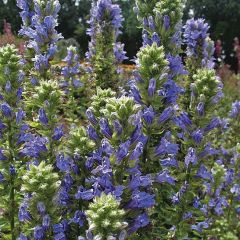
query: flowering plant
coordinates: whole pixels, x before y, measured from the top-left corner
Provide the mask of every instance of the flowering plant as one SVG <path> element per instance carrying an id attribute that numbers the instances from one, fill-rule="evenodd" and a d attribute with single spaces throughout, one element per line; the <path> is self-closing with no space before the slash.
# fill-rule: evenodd
<path id="1" fill-rule="evenodd" d="M 63 66 L 56 66 L 53 61 L 57 50 L 57 43 L 61 36 L 56 29 L 60 3 L 54 0 L 18 0 L 23 24 L 20 33 L 26 39 L 26 50 L 21 59 L 13 45 L 8 45 L 0 49 L 0 193 L 0 238 L 16 240 L 45 239 L 63 240 L 132 239 L 239 239 L 240 189 L 239 169 L 240 165 L 240 151 L 238 134 L 240 126 L 240 101 L 233 102 L 230 113 L 223 117 L 219 110 L 220 101 L 223 97 L 223 85 L 213 69 L 212 44 L 208 33 L 209 25 L 202 19 L 189 19 L 183 27 L 182 19 L 184 0 L 136 0 L 135 10 L 143 31 L 143 45 L 137 54 L 136 67 L 129 79 L 123 79 L 119 65 L 125 58 L 124 46 L 117 41 L 123 19 L 120 8 L 110 0 L 97 0 L 92 3 L 89 34 L 91 38 L 86 65 L 80 64 L 76 48 L 68 47 Z M 79 109 L 86 109 L 84 120 L 79 120 Z M 182 44 L 186 44 L 186 58 L 181 58 Z"/>

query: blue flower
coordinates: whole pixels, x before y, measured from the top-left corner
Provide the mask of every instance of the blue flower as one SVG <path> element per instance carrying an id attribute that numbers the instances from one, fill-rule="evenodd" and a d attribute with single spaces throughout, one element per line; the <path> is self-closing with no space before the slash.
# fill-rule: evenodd
<path id="1" fill-rule="evenodd" d="M 138 143 L 137 144 L 135 148 L 130 156 L 130 160 L 136 160 L 142 155 L 144 146 L 144 143 L 140 142 Z"/>
<path id="2" fill-rule="evenodd" d="M 0 119 L 0 131 L 6 128 L 6 126 Z"/>
<path id="3" fill-rule="evenodd" d="M 155 30 L 155 23 L 153 17 L 154 16 L 149 16 L 148 19 L 148 24 L 149 28 L 153 31 Z"/>
<path id="4" fill-rule="evenodd" d="M 192 163 L 194 165 L 196 165 L 198 160 L 196 153 L 196 150 L 194 148 L 190 147 L 188 150 L 188 152 L 185 158 L 185 164 L 188 169 L 189 164 Z"/>
<path id="5" fill-rule="evenodd" d="M 117 160 L 117 162 L 119 162 L 128 155 L 129 148 L 131 144 L 131 143 L 129 140 L 124 143 L 120 144 L 119 148 L 116 154 Z"/>
<path id="6" fill-rule="evenodd" d="M 19 124 L 21 123 L 24 118 L 26 114 L 25 113 L 22 109 L 19 109 L 17 113 L 16 114 L 16 123 Z"/>
<path id="7" fill-rule="evenodd" d="M 214 129 L 220 126 L 220 122 L 221 123 L 219 118 L 216 117 L 211 120 L 211 121 L 204 129 L 205 132 L 209 132 Z"/>
<path id="8" fill-rule="evenodd" d="M 94 194 L 92 189 L 88 190 L 86 190 L 83 186 L 79 186 L 81 187 L 78 187 L 78 190 L 76 194 L 75 193 L 75 198 L 78 199 L 87 200 L 87 201 L 92 199 L 94 198 Z"/>
<path id="9" fill-rule="evenodd" d="M 179 94 L 182 94 L 184 91 L 184 89 L 177 84 L 174 80 L 170 79 L 169 78 L 165 84 L 164 82 L 165 94 L 164 103 L 167 104 L 175 104 Z"/>
<path id="10" fill-rule="evenodd" d="M 67 206 L 68 203 L 70 199 L 70 197 L 66 188 L 63 187 L 59 190 L 58 195 L 58 201 L 60 205 Z"/>
<path id="11" fill-rule="evenodd" d="M 160 160 L 160 162 L 161 166 L 166 167 L 176 167 L 177 169 L 178 165 L 178 161 L 174 158 L 176 157 L 170 157 Z"/>
<path id="12" fill-rule="evenodd" d="M 101 118 L 99 122 L 100 128 L 100 129 L 102 133 L 105 137 L 110 138 L 112 137 L 112 132 L 109 125 L 107 120 L 103 118 Z"/>
<path id="13" fill-rule="evenodd" d="M 42 202 L 38 202 L 37 207 L 38 211 L 41 215 L 45 214 L 46 209 L 44 203 Z"/>
<path id="14" fill-rule="evenodd" d="M 10 175 L 16 175 L 16 168 L 12 165 L 9 166 L 9 171 Z"/>
<path id="15" fill-rule="evenodd" d="M 10 80 L 9 82 L 8 80 L 5 86 L 5 90 L 7 93 L 11 92 L 12 88 Z"/>
<path id="16" fill-rule="evenodd" d="M 155 200 L 154 198 L 155 196 L 145 192 L 140 192 L 138 191 L 132 194 L 132 200 L 128 203 L 126 207 L 131 209 L 140 208 L 149 208 L 154 206 L 155 204 Z"/>
<path id="17" fill-rule="evenodd" d="M 135 143 L 135 142 L 140 140 L 140 137 L 141 139 L 143 135 L 142 134 L 142 126 L 141 124 L 137 124 L 137 125 L 132 134 L 130 138 L 131 142 L 131 144 Z"/>
<path id="18" fill-rule="evenodd" d="M 159 123 L 162 123 L 160 124 L 164 123 L 172 117 L 174 113 L 174 108 L 171 106 L 165 109 L 164 110 L 161 114 L 159 118 Z"/>
<path id="19" fill-rule="evenodd" d="M 126 52 L 124 50 L 124 44 L 122 44 L 118 42 L 114 44 L 114 50 L 113 48 L 114 52 L 115 58 L 118 63 L 120 63 L 129 58 L 126 56 Z"/>
<path id="20" fill-rule="evenodd" d="M 68 225 L 67 220 L 63 220 L 63 221 L 60 222 L 62 223 L 54 224 L 53 227 L 53 232 L 56 234 L 60 233 L 64 233 L 67 229 Z"/>
<path id="21" fill-rule="evenodd" d="M 159 36 L 155 31 L 152 36 L 152 40 L 151 38 L 152 42 L 152 43 L 156 43 L 158 47 L 159 45 L 160 47 L 161 41 L 161 40 Z"/>
<path id="22" fill-rule="evenodd" d="M 148 90 L 148 95 L 149 97 L 153 97 L 156 89 L 156 79 L 152 78 L 151 80 L 150 78 Z"/>
<path id="23" fill-rule="evenodd" d="M 58 154 L 56 158 L 56 165 L 59 169 L 60 170 L 64 172 L 66 172 L 70 170 L 70 166 L 71 162 L 70 163 L 70 158 L 64 156 L 64 154 Z"/>
<path id="24" fill-rule="evenodd" d="M 49 62 L 49 58 L 45 55 L 39 54 L 40 55 L 35 55 L 34 62 L 35 69 L 41 73 L 44 73 L 50 66 Z"/>
<path id="25" fill-rule="evenodd" d="M 74 182 L 72 176 L 68 173 L 67 173 L 64 178 L 62 182 L 62 184 L 65 188 L 70 190 L 73 183 Z"/>
<path id="26" fill-rule="evenodd" d="M 4 176 L 0 171 L 0 183 L 1 183 L 5 180 Z"/>
<path id="27" fill-rule="evenodd" d="M 96 119 L 92 110 L 91 109 L 87 109 L 86 114 L 87 117 L 90 122 L 94 125 L 96 125 L 98 123 Z"/>
<path id="28" fill-rule="evenodd" d="M 36 240 L 40 240 L 44 239 L 45 232 L 43 228 L 44 227 L 38 226 L 37 225 L 34 229 L 34 239 Z"/>
<path id="29" fill-rule="evenodd" d="M 54 133 L 52 137 L 53 140 L 57 141 L 61 139 L 64 134 L 63 131 L 63 126 L 58 126 L 54 128 Z"/>
<path id="30" fill-rule="evenodd" d="M 174 117 L 173 120 L 174 123 L 178 126 L 184 131 L 186 131 L 190 126 L 191 128 L 192 122 L 189 117 L 187 113 L 185 112 L 181 113 L 178 117 Z"/>
<path id="31" fill-rule="evenodd" d="M 136 217 L 132 226 L 130 226 L 129 233 L 131 233 L 131 234 L 135 232 L 140 228 L 142 228 L 148 225 L 150 222 L 148 215 L 146 213 L 142 213 L 144 214 L 141 214 Z"/>
<path id="32" fill-rule="evenodd" d="M 161 140 L 160 144 L 156 147 L 155 152 L 156 155 L 175 154 L 174 155 L 178 153 L 179 148 L 178 144 L 174 144 L 169 142 L 164 136 Z"/>
<path id="33" fill-rule="evenodd" d="M 5 155 L 4 156 L 3 150 L 4 149 L 0 148 L 0 161 L 4 161 L 8 159 Z"/>
<path id="34" fill-rule="evenodd" d="M 63 233 L 59 233 L 54 236 L 54 240 L 67 240 L 67 238 L 65 234 Z"/>
<path id="35" fill-rule="evenodd" d="M 203 102 L 201 102 L 197 105 L 197 109 L 198 115 L 202 117 L 203 115 L 204 117 L 205 105 Z"/>
<path id="36" fill-rule="evenodd" d="M 99 138 L 99 137 L 97 133 L 94 128 L 90 125 L 88 126 L 87 127 L 87 133 L 90 139 L 95 140 L 93 141 L 97 141 Z"/>
<path id="37" fill-rule="evenodd" d="M 117 133 L 118 137 L 119 136 L 122 134 L 123 130 L 121 123 L 120 124 L 119 120 L 114 120 L 113 125 L 114 125 L 114 129 Z"/>
<path id="38" fill-rule="evenodd" d="M 73 222 L 77 224 L 81 227 L 84 225 L 84 221 L 86 220 L 86 216 L 84 212 L 82 211 L 77 210 L 74 215 L 74 217 L 70 220 Z"/>
<path id="39" fill-rule="evenodd" d="M 197 56 L 198 53 L 197 50 L 199 46 L 203 48 L 203 51 L 206 50 L 206 38 L 208 37 L 208 33 L 209 27 L 207 23 L 205 23 L 204 19 L 200 19 L 194 20 L 196 19 L 191 19 L 187 21 L 185 26 L 183 27 L 185 28 L 184 35 L 185 41 L 187 45 L 187 55 L 190 56 Z"/>
<path id="40" fill-rule="evenodd" d="M 47 152 L 47 146 L 46 148 L 47 139 L 42 137 L 31 135 L 33 134 L 23 134 L 19 140 L 19 143 L 25 143 L 23 148 L 20 152 L 22 155 L 31 157 L 36 158 L 37 158 L 43 153 Z"/>
<path id="41" fill-rule="evenodd" d="M 160 183 L 166 183 L 166 182 L 172 185 L 174 185 L 176 180 L 172 177 L 169 175 L 169 171 L 167 170 L 165 170 L 161 172 L 156 176 L 156 181 Z"/>
<path id="42" fill-rule="evenodd" d="M 195 143 L 200 144 L 203 138 L 203 135 L 202 130 L 198 129 L 194 131 L 191 135 L 193 139 L 195 142 Z"/>
<path id="43" fill-rule="evenodd" d="M 131 90 L 131 95 L 137 103 L 142 104 L 143 103 L 142 100 L 141 96 L 138 89 L 137 89 L 135 85 L 131 84 L 130 88 Z"/>
<path id="44" fill-rule="evenodd" d="M 101 143 L 102 149 L 102 151 L 109 155 L 110 155 L 114 152 L 113 148 L 107 139 L 103 139 Z"/>
<path id="45" fill-rule="evenodd" d="M 42 108 L 40 108 L 39 111 L 39 120 L 43 125 L 47 125 L 48 124 L 48 120 L 45 110 Z"/>
<path id="46" fill-rule="evenodd" d="M 169 67 L 171 71 L 171 76 L 173 77 L 179 75 L 186 75 L 188 73 L 184 68 L 183 61 L 182 63 L 182 58 L 179 56 L 174 56 L 170 54 L 168 54 L 167 57 L 167 59 L 169 63 Z"/>
<path id="47" fill-rule="evenodd" d="M 139 188 L 140 186 L 142 187 L 146 187 L 151 185 L 153 181 L 152 180 L 151 175 L 147 175 L 145 176 L 134 176 L 131 180 L 129 184 L 129 188 L 133 190 L 135 190 Z"/>
<path id="48" fill-rule="evenodd" d="M 17 94 L 17 99 L 20 100 L 22 96 L 23 90 L 21 87 L 19 89 L 18 87 Z"/>
<path id="49" fill-rule="evenodd" d="M 35 68 L 40 74 L 44 74 L 48 70 L 50 66 L 49 62 L 53 57 L 56 51 L 56 43 L 62 36 L 56 32 L 55 28 L 57 24 L 56 18 L 60 9 L 60 3 L 56 0 L 55 1 L 51 0 L 47 5 L 43 6 L 35 0 L 32 7 L 30 3 L 18 0 L 18 6 L 23 10 L 20 14 L 23 22 L 22 28 L 18 33 L 28 39 L 26 46 L 34 51 L 35 51 L 35 57 L 32 59 L 34 63 Z M 45 45 L 44 49 L 42 46 Z"/>
<path id="50" fill-rule="evenodd" d="M 240 101 L 235 101 L 237 102 L 232 103 L 232 108 L 229 115 L 231 118 L 236 118 L 240 116 Z"/>
<path id="51" fill-rule="evenodd" d="M 5 102 L 1 104 L 1 110 L 4 116 L 8 118 L 11 118 L 12 116 L 12 110 L 8 103 Z"/>
<path id="52" fill-rule="evenodd" d="M 207 179 L 211 179 L 212 177 L 211 173 L 207 171 L 207 168 L 202 164 L 199 169 L 196 176 L 207 180 Z"/>
<path id="53" fill-rule="evenodd" d="M 18 240 L 28 240 L 28 239 L 25 235 L 21 233 Z"/>
<path id="54" fill-rule="evenodd" d="M 192 225 L 191 229 L 192 228 L 193 230 L 197 230 L 196 231 L 201 233 L 203 230 L 203 229 L 207 229 L 209 226 L 209 224 L 207 220 L 206 221 L 200 222 L 195 225 Z"/>
<path id="55" fill-rule="evenodd" d="M 29 221 L 31 221 L 32 218 L 29 211 L 28 210 L 28 206 L 27 202 L 24 201 L 20 206 L 19 209 L 18 217 L 20 222 Z"/>
<path id="56" fill-rule="evenodd" d="M 50 226 L 51 219 L 49 215 L 45 215 L 43 218 L 42 226 L 46 229 L 48 229 Z"/>

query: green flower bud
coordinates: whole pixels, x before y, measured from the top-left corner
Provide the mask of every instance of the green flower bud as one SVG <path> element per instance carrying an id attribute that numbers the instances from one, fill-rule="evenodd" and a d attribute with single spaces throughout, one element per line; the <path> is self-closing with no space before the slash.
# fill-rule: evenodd
<path id="1" fill-rule="evenodd" d="M 36 166 L 32 164 L 29 166 L 29 170 L 27 171 L 23 177 L 22 190 L 23 192 L 27 193 L 32 194 L 32 197 L 30 201 L 30 211 L 32 215 L 33 216 L 37 216 L 37 206 L 38 202 L 43 202 L 46 207 L 47 212 L 51 214 L 53 214 L 56 209 L 56 204 L 54 201 L 55 198 L 60 186 L 60 180 L 58 174 L 53 172 L 53 166 L 49 165 L 48 165 L 43 161 L 37 166 Z"/>
<path id="2" fill-rule="evenodd" d="M 99 197 L 96 197 L 89 207 L 89 210 L 86 211 L 87 217 L 87 219 L 89 223 L 90 228 L 93 232 L 94 234 L 99 236 L 103 238 L 103 239 L 107 239 L 108 236 L 119 233 L 126 225 L 124 221 L 123 221 L 125 213 L 121 208 L 120 210 L 120 203 L 116 200 L 114 196 L 110 194 L 109 195 L 103 194 Z"/>
<path id="3" fill-rule="evenodd" d="M 142 48 L 137 54 L 139 66 L 139 71 L 141 76 L 145 81 L 149 81 L 152 77 L 153 78 L 159 79 L 161 76 L 161 74 L 165 73 L 168 67 L 168 62 L 165 58 L 164 48 L 163 47 L 159 47 L 155 44 L 153 44 L 153 45 Z M 148 88 L 148 83 L 147 86 Z"/>

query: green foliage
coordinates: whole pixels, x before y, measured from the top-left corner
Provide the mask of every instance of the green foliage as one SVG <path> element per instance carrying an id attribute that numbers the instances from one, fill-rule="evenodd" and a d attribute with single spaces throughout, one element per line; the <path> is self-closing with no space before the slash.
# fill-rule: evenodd
<path id="1" fill-rule="evenodd" d="M 93 69 L 92 78 L 91 80 L 96 84 L 96 86 L 103 88 L 107 88 L 111 87 L 113 90 L 118 85 L 119 77 L 117 73 L 117 66 L 115 63 L 115 58 L 113 50 L 114 37 L 113 33 L 111 29 L 107 30 L 109 31 L 102 31 L 106 34 L 103 35 L 101 32 L 97 34 L 96 39 L 95 38 L 96 44 L 95 49 L 96 53 L 91 59 L 91 65 Z"/>

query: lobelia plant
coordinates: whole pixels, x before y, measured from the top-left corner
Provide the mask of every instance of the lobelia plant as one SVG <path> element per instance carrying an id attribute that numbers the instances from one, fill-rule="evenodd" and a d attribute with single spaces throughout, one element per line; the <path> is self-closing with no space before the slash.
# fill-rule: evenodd
<path id="1" fill-rule="evenodd" d="M 117 87 L 121 78 L 121 71 L 120 65 L 126 58 L 124 49 L 124 45 L 116 41 L 118 37 L 121 32 L 120 29 L 122 26 L 123 16 L 122 18 L 121 10 L 117 4 L 113 4 L 111 0 L 100 0 L 92 2 L 91 16 L 89 21 L 90 27 L 86 33 L 92 38 L 89 44 L 89 50 L 86 55 L 88 61 L 90 65 L 90 81 L 98 87 L 104 88 L 108 88 L 117 89 Z"/>
<path id="2" fill-rule="evenodd" d="M 58 212 L 59 210 L 57 206 L 57 192 L 58 192 L 60 183 L 58 174 L 53 172 L 53 165 L 48 165 L 43 161 L 38 165 L 31 164 L 27 172 L 23 177 L 23 182 L 22 186 L 21 191 L 25 193 L 24 199 L 19 209 L 19 220 L 25 223 L 22 227 L 22 232 L 19 238 L 20 240 L 31 239 L 41 240 L 42 239 L 48 239 L 52 237 L 54 229 L 51 224 L 57 223 L 60 220 Z M 58 235 L 54 239 L 61 239 Z"/>
<path id="3" fill-rule="evenodd" d="M 69 46 L 60 77 L 53 62 L 56 50 L 56 44 L 60 36 L 56 30 L 57 20 L 60 4 L 55 0 L 33 1 L 18 0 L 23 24 L 20 32 L 27 40 L 27 52 L 21 61 L 14 46 L 6 46 L 0 50 L 0 194 L 0 239 L 25 240 L 59 240 L 76 239 L 80 240 L 169 239 L 239 239 L 240 193 L 240 179 L 239 174 L 240 162 L 239 137 L 240 105 L 238 101 L 233 104 L 229 116 L 224 119 L 219 117 L 219 101 L 223 96 L 222 91 L 223 85 L 213 69 L 212 45 L 208 32 L 209 26 L 201 19 L 189 19 L 182 30 L 183 0 L 136 0 L 136 12 L 143 28 L 143 46 L 137 54 L 136 68 L 126 88 L 125 82 L 120 82 L 119 65 L 125 57 L 122 45 L 116 42 L 121 27 L 122 19 L 120 8 L 109 0 L 93 1 L 91 14 L 89 34 L 91 38 L 87 55 L 90 69 L 89 73 L 80 65 L 76 49 Z M 92 86 L 96 86 L 95 95 L 86 99 L 86 120 L 77 121 L 77 110 L 84 105 L 78 96 L 86 89 L 91 96 Z M 180 56 L 182 52 L 182 43 L 186 44 L 185 67 Z M 117 93 L 112 90 L 116 85 L 121 88 Z M 26 74 L 29 79 L 28 83 L 22 83 Z M 88 85 L 82 88 L 82 82 Z M 23 86 L 26 89 L 22 97 Z M 24 67 L 24 74 L 20 67 Z"/>
<path id="4" fill-rule="evenodd" d="M 76 122 L 77 117 L 80 113 L 79 112 L 83 109 L 80 109 L 86 105 L 87 95 L 86 93 L 84 94 L 87 88 L 82 86 L 84 85 L 83 84 L 80 79 L 80 74 L 83 74 L 85 70 L 80 64 L 80 61 L 79 56 L 77 53 L 77 48 L 72 46 L 71 46 L 67 48 L 67 55 L 63 60 L 63 62 L 67 65 L 62 68 L 61 74 L 63 78 L 61 85 L 66 95 L 65 105 L 64 110 L 65 115 L 67 120 L 68 118 L 70 122 Z M 82 96 L 79 95 L 84 95 Z M 84 103 L 82 102 L 85 101 Z"/>
<path id="5" fill-rule="evenodd" d="M 183 101 L 185 108 L 189 107 L 191 96 L 191 84 L 195 80 L 192 78 L 198 69 L 205 68 L 213 69 L 214 65 L 214 60 L 213 56 L 214 52 L 214 44 L 209 37 L 209 33 L 208 32 L 210 27 L 205 21 L 204 19 L 189 19 L 184 27 L 184 41 L 187 47 L 186 52 L 187 57 L 186 60 L 186 67 L 189 73 L 186 77 L 184 83 L 185 93 Z"/>
<path id="6" fill-rule="evenodd" d="M 19 233 L 19 222 L 17 219 L 17 210 L 19 206 L 19 202 L 21 198 L 20 189 L 22 182 L 21 178 L 24 167 L 24 162 L 20 155 L 21 148 L 22 146 L 20 138 L 22 132 L 25 126 L 23 122 L 25 115 L 23 108 L 22 96 L 24 75 L 20 66 L 20 57 L 17 52 L 19 51 L 12 45 L 7 45 L 4 47 L 0 48 L 0 87 L 1 91 L 0 100 L 0 145 L 1 143 L 0 152 L 0 207 L 1 211 L 0 218 L 0 238 L 5 239 L 15 239 Z"/>
<path id="7" fill-rule="evenodd" d="M 235 134 L 233 133 L 239 131 L 239 127 L 240 105 L 238 101 L 237 101 L 232 104 L 232 109 L 229 114 L 229 121 L 228 119 L 229 126 L 227 130 L 222 138 L 222 153 L 218 161 L 221 165 L 225 172 L 224 176 L 221 180 L 220 186 L 218 190 L 219 194 L 227 200 L 227 208 L 223 209 L 220 217 L 216 218 L 211 229 L 209 230 L 208 234 L 214 236 L 218 237 L 220 239 L 238 239 L 240 235 L 239 228 L 239 213 L 240 193 L 239 189 L 240 184 L 239 171 L 240 163 L 239 146 L 239 142 L 238 138 L 234 138 Z"/>
<path id="8" fill-rule="evenodd" d="M 55 123 L 59 122 L 57 117 L 59 112 L 59 107 L 62 100 L 61 98 L 63 94 L 59 88 L 58 82 L 50 79 L 55 77 L 54 67 L 51 63 L 57 50 L 56 42 L 62 37 L 56 30 L 58 13 L 60 9 L 60 5 L 58 1 L 26 1 L 18 1 L 17 5 L 22 10 L 20 14 L 23 22 L 22 28 L 19 32 L 19 34 L 26 38 L 28 52 L 24 57 L 25 65 L 26 67 L 25 72 L 30 75 L 30 81 L 31 85 L 25 93 L 26 105 L 28 112 L 28 117 L 31 122 L 32 127 L 36 127 L 38 131 L 42 136 L 47 137 L 49 148 L 50 162 L 53 163 L 54 155 L 53 156 L 55 142 L 59 141 L 63 135 L 63 130 L 61 125 Z M 37 117 L 34 112 L 39 112 Z M 39 122 L 35 122 L 38 117 Z"/>
<path id="9" fill-rule="evenodd" d="M 181 59 L 177 54 L 180 50 L 180 46 L 175 37 L 179 33 L 179 29 L 181 25 L 182 5 L 181 1 L 161 1 L 161 4 L 154 1 L 147 2 L 145 1 L 136 1 L 136 11 L 143 27 L 143 47 L 138 54 L 137 65 L 138 69 L 134 74 L 135 81 L 131 85 L 131 93 L 135 99 L 142 107 L 142 111 L 143 131 L 148 139 L 143 151 L 142 164 L 142 170 L 144 173 L 157 174 L 156 180 L 161 184 L 152 186 L 156 197 L 156 205 L 150 213 L 151 217 L 151 235 L 145 231 L 139 232 L 137 236 L 145 237 L 147 239 L 152 236 L 157 237 L 167 235 L 166 227 L 171 224 L 171 219 L 166 214 L 171 206 L 171 197 L 174 193 L 175 189 L 175 178 L 171 176 L 170 172 L 173 172 L 179 166 L 176 160 L 176 156 L 179 150 L 179 146 L 175 142 L 174 132 L 168 131 L 174 129 L 171 121 L 178 111 L 177 99 L 179 94 L 182 93 L 182 89 L 175 81 L 180 80 L 186 72 L 184 69 Z M 177 6 L 175 12 L 172 12 L 173 5 Z M 174 48 L 169 46 L 176 46 Z"/>
<path id="10" fill-rule="evenodd" d="M 70 173 L 71 169 L 65 169 L 66 176 L 70 174 L 73 180 L 70 188 L 76 189 L 75 195 L 71 196 L 72 191 L 68 191 L 69 197 L 74 197 L 74 201 L 80 203 L 81 210 L 88 209 L 89 201 L 99 196 L 103 193 L 107 194 L 106 199 L 115 197 L 118 202 L 122 199 L 120 197 L 123 193 L 123 189 L 128 188 L 128 183 L 131 178 L 127 175 L 135 174 L 134 166 L 137 165 L 137 160 L 133 153 L 136 146 L 136 139 L 141 136 L 140 126 L 134 126 L 134 116 L 137 112 L 133 99 L 125 97 L 117 98 L 113 97 L 114 93 L 109 90 L 104 90 L 98 89 L 99 96 L 93 96 L 92 107 L 88 109 L 86 114 L 91 124 L 86 129 L 88 136 L 84 138 L 85 131 L 81 130 L 81 139 L 89 143 L 92 142 L 91 147 L 88 143 L 84 146 L 75 145 L 75 152 L 78 156 L 76 164 L 81 166 L 79 176 L 73 173 Z M 126 198 L 121 204 L 126 205 L 130 202 L 132 189 L 128 189 Z M 112 232 L 113 237 L 119 234 L 123 235 L 120 226 Z M 103 233 L 95 229 L 94 233 L 98 235 Z M 105 97 L 101 99 L 101 96 L 111 96 L 108 98 Z M 84 227 L 79 233 L 84 233 Z M 132 154 L 131 162 L 128 160 Z M 127 217 L 132 218 L 130 213 Z M 81 219 L 85 221 L 84 215 Z M 122 126 L 127 126 L 126 130 Z M 130 168 L 128 173 L 125 171 Z M 133 167 L 133 173 L 130 172 Z M 81 172 L 84 168 L 87 169 Z M 125 175 L 127 178 L 125 181 Z M 95 216 L 98 218 L 101 216 Z M 74 180 L 79 179 L 79 181 Z"/>
<path id="11" fill-rule="evenodd" d="M 63 127 L 59 120 L 61 107 L 63 100 L 63 94 L 56 79 L 56 75 L 55 66 L 51 63 L 57 50 L 56 44 L 61 36 L 56 30 L 58 13 L 60 9 L 60 5 L 58 1 L 19 1 L 18 5 L 22 10 L 21 15 L 23 22 L 23 26 L 19 33 L 27 39 L 27 47 L 28 51 L 24 57 L 25 71 L 29 76 L 29 82 L 27 86 L 27 90 L 24 94 L 27 112 L 28 121 L 30 127 L 22 134 L 21 138 L 24 144 L 21 154 L 29 161 L 29 165 L 24 177 L 28 178 L 32 171 L 36 168 L 40 171 L 39 176 L 30 175 L 32 179 L 29 183 L 28 187 L 23 188 L 23 192 L 26 196 L 19 210 L 19 219 L 22 223 L 22 233 L 19 239 L 45 239 L 55 236 L 56 239 L 61 238 L 55 229 L 61 218 L 57 204 L 56 195 L 57 188 L 55 191 L 50 191 L 46 198 L 43 188 L 35 189 L 35 184 L 47 174 L 54 180 L 58 178 L 58 171 L 55 166 L 56 157 L 63 135 Z M 44 189 L 51 188 L 52 181 L 43 183 Z M 45 211 L 37 209 L 39 204 Z M 53 205 L 58 211 L 53 210 Z M 43 173 L 46 169 L 47 173 Z"/>
<path id="12" fill-rule="evenodd" d="M 19 35 L 27 39 L 26 46 L 28 50 L 25 55 L 24 58 L 26 66 L 26 71 L 30 76 L 30 82 L 36 84 L 39 80 L 38 78 L 46 80 L 52 78 L 49 76 L 50 70 L 50 62 L 53 58 L 57 50 L 56 42 L 63 36 L 59 35 L 56 30 L 58 13 L 60 9 L 60 3 L 56 0 L 44 1 L 40 1 L 36 0 L 32 1 L 18 0 L 17 5 L 21 10 L 20 15 L 22 19 L 22 27 L 20 31 L 19 30 Z"/>

